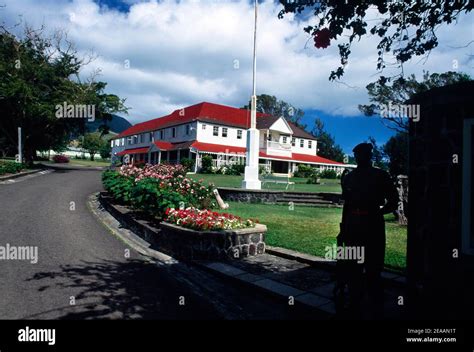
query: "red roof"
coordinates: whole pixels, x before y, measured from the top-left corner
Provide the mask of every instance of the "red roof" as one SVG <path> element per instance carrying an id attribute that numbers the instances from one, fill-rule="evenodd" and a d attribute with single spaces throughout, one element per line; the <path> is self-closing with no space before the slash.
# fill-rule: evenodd
<path id="1" fill-rule="evenodd" d="M 127 149 L 120 152 L 115 155 L 119 156 L 122 156 L 128 154 L 139 154 L 148 153 L 149 147 L 145 147 L 147 148 L 137 148 Z"/>
<path id="2" fill-rule="evenodd" d="M 244 128 L 246 129 L 250 127 L 250 111 L 228 106 L 204 102 L 177 110 L 170 114 L 162 117 L 139 123 L 131 127 L 119 134 L 116 138 L 119 138 L 145 132 L 180 124 L 188 123 L 196 120 Z M 257 117 L 268 116 L 267 114 L 257 113 Z"/>
<path id="3" fill-rule="evenodd" d="M 339 165 L 345 165 L 345 164 L 321 157 L 322 156 L 294 153 L 292 153 L 292 157 L 270 155 L 260 151 L 259 156 L 262 158 L 269 158 L 279 160 L 285 160 L 297 162 L 310 163 L 326 164 Z M 235 154 L 246 154 L 246 148 L 242 147 L 238 147 L 198 142 L 194 142 L 191 146 L 195 149 L 202 152 L 214 153 Z"/>

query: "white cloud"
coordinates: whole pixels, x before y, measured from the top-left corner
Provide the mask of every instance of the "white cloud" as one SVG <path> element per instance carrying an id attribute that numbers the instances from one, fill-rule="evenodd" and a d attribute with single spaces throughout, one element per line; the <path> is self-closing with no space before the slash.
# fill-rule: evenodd
<path id="1" fill-rule="evenodd" d="M 131 107 L 130 120 L 134 122 L 166 114 L 176 108 L 204 101 L 240 106 L 247 102 L 251 91 L 253 9 L 249 1 L 170 1 L 126 1 L 131 4 L 128 14 L 106 7 L 100 7 L 91 0 L 47 0 L 39 2 L 33 0 L 7 1 L 0 14 L 7 23 L 14 23 L 18 15 L 22 14 L 23 21 L 36 26 L 44 23 L 49 30 L 63 27 L 82 52 L 93 49 L 100 57 L 84 70 L 84 74 L 97 67 L 102 69 L 102 80 L 108 82 L 108 91 L 127 99 L 127 105 Z M 328 82 L 329 72 L 338 65 L 339 59 L 335 43 L 325 50 L 315 50 L 303 29 L 306 23 L 298 22 L 290 14 L 280 21 L 277 16 L 280 6 L 272 1 L 267 1 L 260 5 L 258 36 L 258 92 L 272 94 L 301 108 L 322 110 L 328 113 L 346 115 L 358 114 L 357 105 L 366 101 L 365 86 L 376 79 L 376 38 L 366 37 L 353 47 L 353 51 L 343 84 Z M 405 65 L 406 72 L 421 73 L 422 69 L 441 72 L 453 69 L 453 60 L 458 60 L 459 69 L 472 74 L 472 65 L 469 61 L 470 48 L 453 49 L 447 45 L 460 46 L 467 44 L 472 28 L 472 17 L 465 16 L 458 24 L 443 28 L 438 32 L 442 45 L 432 52 L 426 64 L 418 63 L 419 58 Z M 125 67 L 126 59 L 131 68 Z"/>

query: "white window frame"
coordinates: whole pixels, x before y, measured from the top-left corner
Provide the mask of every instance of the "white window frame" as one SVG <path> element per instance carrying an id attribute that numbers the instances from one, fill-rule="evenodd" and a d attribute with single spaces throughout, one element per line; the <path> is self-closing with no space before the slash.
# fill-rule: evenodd
<path id="1" fill-rule="evenodd" d="M 228 129 L 227 127 L 223 127 L 222 130 L 221 135 L 223 138 L 227 138 L 228 134 Z"/>
<path id="2" fill-rule="evenodd" d="M 213 126 L 213 136 L 219 136 L 219 126 Z"/>
<path id="3" fill-rule="evenodd" d="M 243 135 L 243 131 L 239 129 L 238 131 L 237 129 L 237 139 L 242 139 Z"/>
<path id="4" fill-rule="evenodd" d="M 312 142 L 310 139 L 308 142 L 308 148 L 311 149 L 312 147 Z"/>
<path id="5" fill-rule="evenodd" d="M 300 148 L 304 148 L 304 139 L 300 139 Z"/>

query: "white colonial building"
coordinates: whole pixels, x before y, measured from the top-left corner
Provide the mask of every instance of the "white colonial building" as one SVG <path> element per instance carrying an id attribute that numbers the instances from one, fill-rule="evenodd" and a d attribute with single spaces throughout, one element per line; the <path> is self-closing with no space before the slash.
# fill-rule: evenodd
<path id="1" fill-rule="evenodd" d="M 244 163 L 246 152 L 246 131 L 250 125 L 250 111 L 211 103 L 204 102 L 175 111 L 168 115 L 134 125 L 120 134 L 112 140 L 112 158 L 113 162 L 128 155 L 127 159 L 132 163 L 143 162 L 155 164 L 163 162 L 178 163 L 184 158 L 189 158 L 195 160 L 195 172 L 200 169 L 202 156 L 207 154 L 212 156 L 215 167 L 219 167 L 235 163 Z M 260 164 L 270 171 L 277 173 L 293 173 L 299 164 L 306 164 L 322 169 L 330 169 L 340 173 L 347 167 L 353 166 L 327 159 L 317 155 L 318 142 L 312 135 L 283 118 L 257 113 L 257 127 L 260 131 Z"/>

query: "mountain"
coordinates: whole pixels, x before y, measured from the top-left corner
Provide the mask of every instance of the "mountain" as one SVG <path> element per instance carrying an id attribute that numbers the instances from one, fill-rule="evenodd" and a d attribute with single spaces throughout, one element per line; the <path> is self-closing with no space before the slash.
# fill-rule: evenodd
<path id="1" fill-rule="evenodd" d="M 112 120 L 106 122 L 109 127 L 110 132 L 112 132 L 116 134 L 118 134 L 122 132 L 132 126 L 132 125 L 129 121 L 122 117 L 117 115 L 112 115 Z M 93 132 L 97 131 L 99 127 L 103 124 L 103 120 L 94 120 L 96 121 L 86 123 L 86 127 L 88 131 L 89 132 Z"/>

